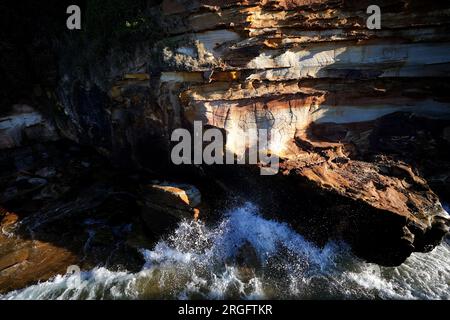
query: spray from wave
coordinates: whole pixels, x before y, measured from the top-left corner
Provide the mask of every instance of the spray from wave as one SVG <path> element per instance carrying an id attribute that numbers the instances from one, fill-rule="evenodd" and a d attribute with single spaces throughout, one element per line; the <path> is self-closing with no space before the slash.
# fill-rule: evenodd
<path id="1" fill-rule="evenodd" d="M 414 254 L 401 267 L 385 268 L 366 263 L 353 256 L 345 245 L 340 243 L 330 243 L 323 248 L 319 248 L 307 241 L 285 224 L 265 219 L 258 215 L 256 206 L 248 204 L 226 214 L 218 226 L 209 227 L 201 222 L 183 222 L 169 238 L 158 243 L 153 250 L 141 250 L 147 263 L 139 273 L 115 272 L 100 267 L 77 275 L 58 276 L 51 280 L 0 297 L 4 299 L 232 299 L 370 299 L 374 298 L 391 299 L 450 299 L 450 245 L 444 244 L 428 254 Z"/>

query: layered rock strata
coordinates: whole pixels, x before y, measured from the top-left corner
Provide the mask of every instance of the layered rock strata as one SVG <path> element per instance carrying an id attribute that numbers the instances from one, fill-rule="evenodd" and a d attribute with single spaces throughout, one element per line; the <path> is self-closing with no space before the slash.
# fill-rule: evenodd
<path id="1" fill-rule="evenodd" d="M 204 126 L 219 128 L 226 133 L 228 147 L 241 141 L 240 133 L 258 129 L 269 130 L 269 150 L 281 158 L 281 169 L 273 189 L 263 177 L 252 177 L 251 185 L 266 185 L 278 200 L 293 205 L 271 215 L 287 221 L 319 242 L 332 238 L 344 238 L 361 257 L 386 265 L 399 265 L 414 251 L 430 251 L 448 231 L 449 221 L 436 193 L 443 199 L 447 199 L 450 164 L 448 157 L 450 102 L 448 75 L 450 70 L 450 7 L 447 1 L 377 0 L 382 12 L 382 30 L 370 30 L 366 28 L 367 8 L 373 1 L 333 0 L 226 0 L 166 0 L 148 10 L 148 16 L 156 21 L 158 39 L 142 39 L 134 52 L 126 57 L 113 50 L 104 58 L 99 58 L 86 77 L 78 76 L 70 38 L 59 44 L 67 53 L 60 62 L 60 82 L 53 98 L 58 102 L 54 120 L 62 135 L 79 143 L 90 145 L 120 165 L 155 169 L 170 162 L 170 134 L 177 128 L 192 128 L 193 121 L 202 121 Z M 185 206 L 182 213 L 191 215 L 191 208 Z"/>

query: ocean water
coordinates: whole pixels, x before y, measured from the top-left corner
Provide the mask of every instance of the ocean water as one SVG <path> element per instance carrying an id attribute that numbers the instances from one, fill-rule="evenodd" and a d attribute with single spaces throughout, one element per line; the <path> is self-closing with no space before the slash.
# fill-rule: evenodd
<path id="1" fill-rule="evenodd" d="M 285 224 L 265 219 L 259 215 L 257 207 L 250 203 L 225 213 L 221 222 L 215 226 L 207 226 L 201 222 L 182 222 L 170 237 L 157 243 L 153 250 L 140 250 L 146 262 L 141 271 L 137 273 L 121 272 L 98 268 L 72 275 L 60 275 L 48 281 L 0 296 L 1 299 L 215 299 L 450 299 L 450 246 L 446 241 L 429 254 L 414 254 L 400 267 L 388 268 L 366 263 L 355 257 L 344 243 L 329 243 L 322 249 L 309 242 Z"/>

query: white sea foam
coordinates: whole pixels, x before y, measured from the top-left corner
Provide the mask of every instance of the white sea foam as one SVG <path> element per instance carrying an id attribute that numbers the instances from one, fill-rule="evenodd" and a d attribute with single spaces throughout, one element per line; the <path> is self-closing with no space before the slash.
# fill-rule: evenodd
<path id="1" fill-rule="evenodd" d="M 311 244 L 285 224 L 265 219 L 258 215 L 256 206 L 249 204 L 226 214 L 218 226 L 210 227 L 200 222 L 183 222 L 168 240 L 161 241 L 151 250 L 141 250 L 147 263 L 139 273 L 115 272 L 100 267 L 80 274 L 80 279 L 76 275 L 56 277 L 52 280 L 4 295 L 2 299 L 132 299 L 177 298 L 181 299 L 204 298 L 210 299 L 233 298 L 250 299 L 281 298 L 352 298 L 415 299 L 450 299 L 450 248 L 448 244 L 443 244 L 429 254 L 414 254 L 402 266 L 395 268 L 383 268 L 363 262 L 352 255 L 344 244 L 330 243 L 323 248 Z"/>

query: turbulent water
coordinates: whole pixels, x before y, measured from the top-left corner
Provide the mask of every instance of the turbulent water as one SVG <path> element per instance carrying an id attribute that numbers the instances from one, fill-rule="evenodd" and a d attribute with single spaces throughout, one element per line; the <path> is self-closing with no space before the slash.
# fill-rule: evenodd
<path id="1" fill-rule="evenodd" d="M 77 275 L 57 276 L 52 280 L 4 295 L 3 299 L 151 299 L 159 298 L 178 299 L 229 299 L 233 298 L 248 299 L 356 299 L 450 299 L 450 247 L 447 242 L 428 254 L 414 254 L 401 267 L 387 268 L 365 263 L 352 255 L 344 244 L 330 243 L 321 249 L 307 241 L 285 224 L 265 219 L 258 215 L 257 208 L 249 204 L 226 214 L 218 226 L 209 227 L 200 222 L 183 222 L 169 239 L 160 241 L 153 250 L 141 250 L 147 263 L 139 273 L 115 272 L 100 267 Z"/>

